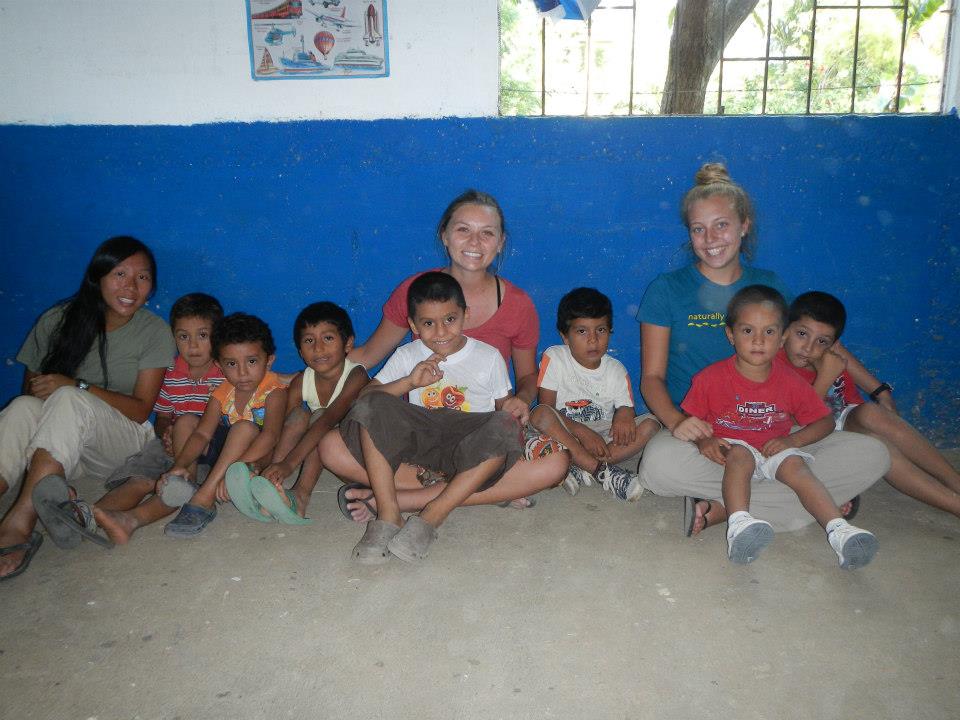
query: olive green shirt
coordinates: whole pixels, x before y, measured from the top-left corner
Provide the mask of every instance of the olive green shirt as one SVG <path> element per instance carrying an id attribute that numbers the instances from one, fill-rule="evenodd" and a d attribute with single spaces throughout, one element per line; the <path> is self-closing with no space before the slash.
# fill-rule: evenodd
<path id="1" fill-rule="evenodd" d="M 175 344 L 169 327 L 163 320 L 142 306 L 125 325 L 107 333 L 106 348 L 106 363 L 109 383 L 105 389 L 132 396 L 139 370 L 165 368 L 170 365 L 175 353 Z M 45 312 L 30 331 L 16 358 L 32 372 L 40 372 L 40 366 L 49 349 L 51 337 L 58 327 L 64 311 L 64 305 L 57 305 Z M 105 387 L 98 344 L 95 339 L 93 345 L 75 373 L 75 377 L 84 379 L 92 385 Z"/>

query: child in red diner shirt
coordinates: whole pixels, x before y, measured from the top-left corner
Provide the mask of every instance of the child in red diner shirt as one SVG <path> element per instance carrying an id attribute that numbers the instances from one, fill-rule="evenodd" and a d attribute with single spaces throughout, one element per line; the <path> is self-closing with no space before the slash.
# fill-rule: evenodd
<path id="1" fill-rule="evenodd" d="M 825 438 L 833 429 L 833 417 L 813 389 L 776 356 L 783 343 L 787 317 L 787 304 L 779 292 L 764 285 L 751 285 L 734 294 L 726 313 L 726 335 L 736 351 L 734 357 L 712 364 L 696 375 L 681 407 L 690 416 L 682 423 L 709 424 L 712 435 L 696 442 L 702 455 L 724 466 L 722 493 L 728 512 L 728 557 L 736 564 L 750 563 L 773 538 L 772 525 L 749 514 L 750 481 L 780 481 L 792 489 L 806 509 L 823 527 L 843 569 L 854 569 L 870 563 L 879 545 L 874 535 L 846 523 L 828 492 L 806 464 L 812 456 L 797 449 Z M 795 419 L 802 427 L 791 433 Z"/>

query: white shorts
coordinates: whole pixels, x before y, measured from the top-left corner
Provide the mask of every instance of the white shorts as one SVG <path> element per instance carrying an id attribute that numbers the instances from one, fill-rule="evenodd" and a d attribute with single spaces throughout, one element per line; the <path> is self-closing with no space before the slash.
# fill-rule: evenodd
<path id="1" fill-rule="evenodd" d="M 796 448 L 788 448 L 769 457 L 765 457 L 756 448 L 744 441 L 737 439 L 724 438 L 730 443 L 744 447 L 751 451 L 755 461 L 755 467 L 751 480 L 759 482 L 763 481 L 772 482 L 776 481 L 776 473 L 783 461 L 790 456 L 798 456 L 810 462 L 814 459 L 810 453 L 804 452 Z"/>

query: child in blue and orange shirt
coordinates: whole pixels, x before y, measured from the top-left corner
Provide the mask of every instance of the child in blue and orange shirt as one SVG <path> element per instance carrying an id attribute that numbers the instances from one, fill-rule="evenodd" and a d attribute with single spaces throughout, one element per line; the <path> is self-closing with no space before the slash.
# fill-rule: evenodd
<path id="1" fill-rule="evenodd" d="M 174 461 L 174 467 L 163 477 L 170 482 L 190 476 L 189 469 L 214 437 L 218 426 L 223 425 L 229 428 L 220 454 L 201 487 L 165 528 L 165 534 L 176 537 L 193 537 L 200 533 L 217 515 L 216 502 L 230 499 L 225 483 L 226 470 L 237 461 L 256 470 L 268 464 L 280 435 L 286 403 L 287 387 L 271 369 L 275 356 L 275 345 L 269 327 L 257 317 L 241 313 L 235 313 L 224 318 L 214 326 L 212 340 L 213 354 L 226 379 L 213 393 L 202 417 Z M 249 503 L 249 497 L 237 497 L 234 504 Z M 243 474 L 248 482 L 250 476 L 242 466 Z"/>

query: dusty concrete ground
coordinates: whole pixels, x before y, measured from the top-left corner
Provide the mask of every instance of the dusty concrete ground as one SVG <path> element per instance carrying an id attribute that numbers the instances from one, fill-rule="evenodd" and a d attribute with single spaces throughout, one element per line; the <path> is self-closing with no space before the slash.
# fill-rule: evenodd
<path id="1" fill-rule="evenodd" d="M 905 498 L 881 481 L 865 495 L 858 524 L 877 532 L 882 547 L 873 565 L 859 572 L 843 572 L 818 526 L 779 536 L 755 564 L 739 568 L 726 562 L 724 529 L 712 527 L 696 540 L 681 536 L 681 500 L 646 496 L 636 505 L 621 504 L 593 487 L 572 498 L 557 490 L 542 494 L 536 509 L 521 511 L 493 507 L 459 510 L 446 523 L 428 561 L 421 565 L 356 566 L 349 553 L 363 529 L 343 518 L 335 505 L 335 480 L 325 474 L 310 506 L 315 523 L 305 528 L 256 524 L 227 507 L 204 535 L 192 542 L 165 538 L 160 525 L 142 530 L 127 547 L 107 551 L 88 543 L 73 551 L 59 551 L 48 539 L 23 577 L 0 585 L 4 616 L 0 629 L 0 718 L 8 719 L 419 718 L 957 718 L 960 714 L 960 521 Z"/>

